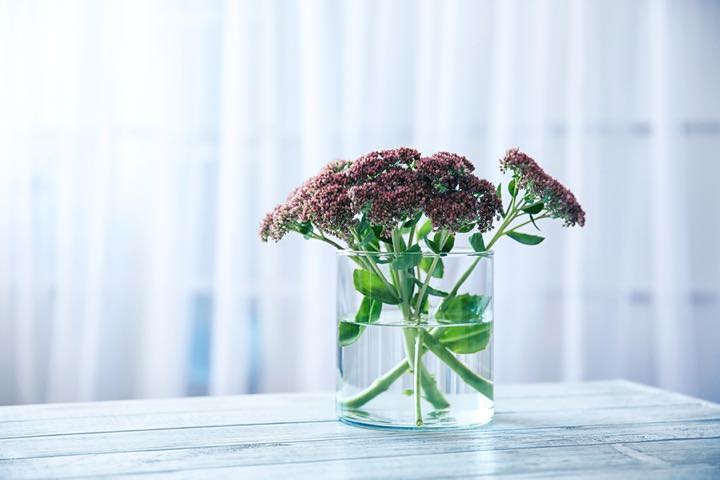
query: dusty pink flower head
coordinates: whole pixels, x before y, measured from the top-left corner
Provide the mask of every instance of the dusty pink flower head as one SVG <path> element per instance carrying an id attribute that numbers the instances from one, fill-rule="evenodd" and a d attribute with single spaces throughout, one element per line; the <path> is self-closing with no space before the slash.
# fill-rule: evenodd
<path id="1" fill-rule="evenodd" d="M 352 161 L 340 159 L 331 162 L 326 165 L 322 168 L 321 173 L 327 172 L 338 173 L 347 170 L 353 163 Z"/>
<path id="2" fill-rule="evenodd" d="M 324 232 L 344 239 L 349 233 L 349 229 L 354 221 L 354 213 L 348 192 L 349 180 L 346 171 L 351 162 L 340 160 L 326 165 L 319 174 L 311 178 L 289 195 L 285 203 L 277 206 L 265 216 L 260 225 L 260 236 L 263 241 L 270 239 L 278 241 L 290 231 L 302 231 L 310 222 Z"/>
<path id="3" fill-rule="evenodd" d="M 425 214 L 431 221 L 434 227 L 457 231 L 469 224 L 476 224 L 481 233 L 491 229 L 493 221 L 498 215 L 501 208 L 501 204 L 494 187 L 489 181 L 479 178 L 473 174 L 474 166 L 465 157 L 447 152 L 439 152 L 431 157 L 423 158 L 416 163 L 417 174 L 426 185 L 426 193 L 423 204 Z"/>
<path id="4" fill-rule="evenodd" d="M 572 192 L 544 171 L 533 159 L 516 148 L 509 150 L 500 162 L 500 168 L 503 172 L 510 170 L 517 179 L 518 187 L 522 187 L 533 196 L 544 203 L 545 208 L 553 217 L 563 219 L 565 226 L 585 225 L 585 213 Z"/>
<path id="5" fill-rule="evenodd" d="M 371 152 L 356 159 L 347 171 L 352 182 L 356 184 L 361 183 L 375 179 L 379 175 L 390 169 L 399 168 L 408 168 L 412 166 L 414 162 L 420 159 L 420 153 L 416 150 L 410 148 L 400 147 L 402 148 Z"/>
<path id="6" fill-rule="evenodd" d="M 352 207 L 352 203 L 349 194 L 349 179 L 345 171 L 346 163 L 333 162 L 324 168 L 319 175 L 309 180 L 304 187 L 303 195 L 304 197 L 302 215 L 303 220 L 311 222 L 325 232 L 343 238 L 349 236 L 349 228 L 354 222 L 355 212 Z"/>
<path id="7" fill-rule="evenodd" d="M 299 225 L 297 211 L 287 204 L 279 204 L 262 219 L 260 226 L 259 233 L 261 240 L 265 242 L 271 239 L 276 242 L 283 238 L 290 230 L 296 230 Z"/>
<path id="8" fill-rule="evenodd" d="M 400 223 L 413 217 L 421 211 L 425 192 L 424 184 L 412 168 L 412 164 L 420 156 L 418 151 L 401 147 L 401 149 L 378 152 L 362 157 L 354 162 L 348 173 L 354 184 L 350 189 L 350 195 L 355 211 L 366 213 L 366 218 L 373 224 L 382 226 L 387 232 Z"/>

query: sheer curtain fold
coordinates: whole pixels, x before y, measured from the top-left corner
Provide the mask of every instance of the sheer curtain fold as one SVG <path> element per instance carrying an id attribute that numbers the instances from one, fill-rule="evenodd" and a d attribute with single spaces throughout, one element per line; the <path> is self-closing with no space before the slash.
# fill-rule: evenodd
<path id="1" fill-rule="evenodd" d="M 469 1 L 334 2 L 327 0 L 103 2 L 4 1 L 0 11 L 0 403 L 332 389 L 334 381 L 334 251 L 296 237 L 271 246 L 258 242 L 257 222 L 293 188 L 331 159 L 355 157 L 371 150 L 409 144 L 428 154 L 442 149 L 464 153 L 475 162 L 478 174 L 498 182 L 497 160 L 510 145 L 528 151 L 575 192 L 589 213 L 585 229 L 542 228 L 548 239 L 533 249 L 505 242 L 496 249 L 496 369 L 499 382 L 627 378 L 719 400 L 717 339 L 720 335 L 720 218 L 712 211 L 720 147 L 720 57 L 720 6 L 713 1 Z"/>

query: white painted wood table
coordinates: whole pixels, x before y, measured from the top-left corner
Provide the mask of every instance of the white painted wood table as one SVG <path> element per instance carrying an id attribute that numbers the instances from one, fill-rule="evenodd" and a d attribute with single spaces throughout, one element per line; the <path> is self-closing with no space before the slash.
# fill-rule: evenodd
<path id="1" fill-rule="evenodd" d="M 624 381 L 565 384 L 539 384 L 497 386 L 497 414 L 492 424 L 476 429 L 451 432 L 420 433 L 377 431 L 348 426 L 335 421 L 332 394 L 264 395 L 0 407 L 0 479 L 97 478 L 289 478 L 296 479 L 367 478 L 467 478 L 493 475 L 519 477 L 639 478 L 720 478 L 720 405 Z"/>

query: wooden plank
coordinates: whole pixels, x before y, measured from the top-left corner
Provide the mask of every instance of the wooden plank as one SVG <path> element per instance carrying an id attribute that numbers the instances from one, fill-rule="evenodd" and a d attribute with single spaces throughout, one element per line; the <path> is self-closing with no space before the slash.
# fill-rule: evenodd
<path id="1" fill-rule="evenodd" d="M 205 410 L 234 410 L 240 405 L 244 408 L 260 408 L 287 407 L 315 401 L 320 398 L 327 398 L 327 393 L 301 394 L 264 394 L 233 396 L 198 397 L 71 403 L 60 403 L 8 406 L 0 406 L 0 422 L 13 421 L 85 417 L 112 415 L 133 415 L 153 413 L 161 410 L 166 413 L 193 412 Z M 625 395 L 646 392 L 641 385 L 625 381 L 624 380 L 565 383 L 545 383 L 514 385 L 496 385 L 496 399 L 501 402 L 511 399 L 520 399 L 532 397 L 564 397 L 607 395 Z"/>
<path id="2" fill-rule="evenodd" d="M 176 412 L 168 412 L 159 404 L 154 412 L 131 414 L 120 411 L 99 416 L 50 418 L 37 420 L 7 421 L 0 424 L 0 439 L 45 435 L 70 434 L 212 426 L 275 423 L 331 421 L 335 420 L 334 402 L 332 394 L 306 397 L 296 396 L 290 401 L 280 396 L 265 396 L 265 405 L 256 405 L 252 395 L 246 401 L 239 400 L 235 409 L 184 410 Z M 608 393 L 570 397 L 535 397 L 506 399 L 498 404 L 498 414 L 514 412 L 520 413 L 627 408 L 628 404 L 638 408 L 667 405 L 682 405 L 685 399 L 653 392 L 624 391 L 625 393 Z M 705 404 L 694 399 L 691 404 Z"/>
<path id="3" fill-rule="evenodd" d="M 568 428 L 499 431 L 462 431 L 396 435 L 371 431 L 342 439 L 301 439 L 293 432 L 286 432 L 293 440 L 274 439 L 268 434 L 265 444 L 257 442 L 251 430 L 243 440 L 238 437 L 234 444 L 184 447 L 169 449 L 113 453 L 90 453 L 0 461 L 0 478 L 11 473 L 18 478 L 30 478 L 37 472 L 61 472 L 69 476 L 91 475 L 96 476 L 116 473 L 157 472 L 187 468 L 212 468 L 245 465 L 277 465 L 285 463 L 309 463 L 368 458 L 390 462 L 411 452 L 415 455 L 464 454 L 471 452 L 489 452 L 591 446 L 605 446 L 610 443 L 631 444 L 631 448 L 618 451 L 624 455 L 644 459 L 659 452 L 670 458 L 673 463 L 701 463 L 710 459 L 720 461 L 720 420 L 708 420 L 691 423 L 685 422 Z M 680 440 L 692 440 L 711 439 L 704 451 L 679 450 Z M 660 448 L 656 442 L 674 440 L 665 448 Z"/>
<path id="4" fill-rule="evenodd" d="M 321 422 L 205 427 L 62 435 L 17 438 L 0 440 L 0 459 L 12 459 L 93 453 L 107 453 L 242 444 L 246 443 L 299 442 L 364 438 L 388 439 L 389 433 L 351 427 L 335 421 Z M 566 430 L 591 426 L 620 429 L 626 425 L 634 425 L 637 429 L 642 424 L 676 424 L 680 422 L 690 425 L 709 420 L 720 421 L 720 408 L 709 408 L 702 405 L 689 405 L 597 410 L 569 412 L 565 411 L 528 414 L 508 413 L 499 413 L 493 423 L 476 430 L 471 430 L 466 434 L 484 436 L 505 432 L 520 431 L 522 435 L 534 434 L 531 430 L 537 429 L 539 436 L 558 428 Z M 394 432 L 392 438 L 415 435 L 410 432 Z"/>
<path id="5" fill-rule="evenodd" d="M 60 403 L 8 406 L 0 407 L 0 429 L 3 422 L 66 418 L 82 418 L 156 413 L 160 411 L 168 413 L 196 412 L 206 410 L 215 410 L 219 411 L 245 409 L 258 409 L 262 408 L 279 409 L 289 408 L 295 406 L 302 408 L 319 400 L 327 400 L 329 393 L 295 393 L 293 394 L 263 394 L 209 397 L 192 397 L 161 399 L 130 400 L 74 403 Z"/>
<path id="6" fill-rule="evenodd" d="M 589 445 L 481 451 L 449 452 L 441 445 L 436 444 L 433 453 L 410 451 L 394 457 L 378 458 L 370 456 L 353 457 L 354 450 L 350 446 L 344 449 L 345 456 L 335 460 L 319 462 L 296 462 L 289 464 L 262 464 L 239 466 L 229 454 L 224 464 L 220 463 L 215 453 L 196 452 L 188 458 L 170 460 L 161 455 L 144 464 L 138 464 L 131 454 L 128 458 L 114 458 L 118 463 L 94 470 L 85 470 L 82 462 L 73 463 L 51 471 L 60 474 L 59 478 L 77 476 L 96 477 L 106 471 L 115 478 L 137 478 L 144 473 L 156 478 L 188 479 L 211 478 L 284 478 L 292 474 L 293 480 L 315 479 L 319 477 L 356 479 L 379 478 L 410 479 L 479 477 L 483 475 L 512 475 L 549 473 L 555 476 L 576 474 L 582 478 L 585 471 L 621 472 L 630 469 L 667 469 L 686 466 L 706 466 L 714 469 L 720 449 L 720 442 L 716 439 L 690 439 L 681 440 L 603 445 Z M 22 469 L 12 471 L 14 479 L 45 478 L 50 472 L 45 465 L 29 465 Z M 680 450 L 697 452 L 693 458 L 666 459 L 667 451 Z M 643 445 L 642 455 L 637 455 L 637 445 Z"/>
<path id="7" fill-rule="evenodd" d="M 618 466 L 611 468 L 573 470 L 563 472 L 555 471 L 544 471 L 528 473 L 500 475 L 474 475 L 454 477 L 458 479 L 484 479 L 488 478 L 521 480 L 526 479 L 559 479 L 624 480 L 669 480 L 685 479 L 702 480 L 717 480 L 720 476 L 720 466 L 702 465 L 680 465 L 656 466 L 644 464 L 640 466 Z"/>

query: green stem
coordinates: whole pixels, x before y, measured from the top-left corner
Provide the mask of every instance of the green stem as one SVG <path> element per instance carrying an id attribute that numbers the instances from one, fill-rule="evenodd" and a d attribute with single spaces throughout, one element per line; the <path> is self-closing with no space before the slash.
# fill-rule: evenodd
<path id="1" fill-rule="evenodd" d="M 417 370 L 420 374 L 422 387 L 425 392 L 426 399 L 437 409 L 445 409 L 449 407 L 449 403 L 437 386 L 435 380 L 431 377 L 422 363 Z M 395 271 L 391 269 L 391 273 L 395 285 L 388 283 L 377 265 L 370 256 L 366 256 L 365 261 L 371 268 L 370 269 L 376 271 L 390 288 L 397 291 L 403 283 L 403 279 L 398 278 Z M 413 340 L 414 335 L 412 330 L 404 329 L 407 338 L 406 343 L 408 369 L 415 356 Z M 383 389 L 377 391 L 377 393 L 368 397 L 359 396 L 353 403 L 361 402 L 360 406 L 388 388 L 397 378 L 397 377 L 390 381 L 387 385 L 380 383 L 377 387 Z M 405 300 L 401 306 L 404 317 L 409 321 L 411 314 L 408 303 Z M 371 386 L 375 385 L 375 381 Z M 402 294 L 404 298 L 404 291 Z"/>
<path id="2" fill-rule="evenodd" d="M 307 237 L 315 239 L 322 241 L 331 245 L 337 249 L 341 250 L 345 250 L 346 248 L 325 236 L 324 234 L 318 235 L 314 233 L 309 233 L 311 234 L 307 234 Z"/>
<path id="3" fill-rule="evenodd" d="M 353 396 L 338 400 L 345 408 L 359 408 L 385 391 L 404 374 L 412 369 L 412 362 L 408 357 L 400 362 L 390 370 L 378 378 L 369 386 L 364 390 Z M 421 362 L 421 369 L 423 369 L 423 375 L 421 375 L 421 386 L 425 393 L 426 399 L 437 409 L 444 409 L 449 407 L 450 405 L 438 388 L 436 381 L 428 374 Z M 430 334 L 436 338 L 440 336 L 444 330 L 444 327 L 439 327 L 432 330 Z M 422 349 L 421 355 L 424 355 L 426 349 Z M 412 336 L 409 341 L 412 342 Z M 412 348 L 414 352 L 414 344 Z"/>
<path id="4" fill-rule="evenodd" d="M 368 402 L 387 390 L 390 386 L 409 370 L 409 364 L 407 360 L 403 360 L 392 369 L 383 375 L 374 380 L 371 385 L 361 392 L 351 397 L 338 400 L 345 408 L 360 408 Z"/>
<path id="5" fill-rule="evenodd" d="M 413 334 L 418 337 L 416 343 L 413 347 L 410 336 L 414 333 L 405 328 L 406 347 L 408 360 L 413 362 L 412 370 L 414 377 L 414 397 L 416 425 L 420 427 L 423 423 L 421 405 L 421 390 L 420 390 L 423 366 L 420 362 L 419 351 L 420 346 L 417 342 L 421 339 L 419 333 Z M 396 270 L 397 286 L 402 298 L 401 308 L 406 321 L 411 321 L 412 317 L 412 311 L 409 302 L 408 296 L 411 293 L 406 291 L 406 277 L 407 273 L 403 270 Z M 396 228 L 392 232 L 392 236 L 393 246 L 396 253 L 401 254 L 402 236 L 400 229 Z"/>
<path id="6" fill-rule="evenodd" d="M 451 297 L 455 296 L 462 285 L 467 279 L 474 269 L 482 257 L 483 256 L 478 256 L 458 280 L 451 291 L 449 292 L 448 296 Z"/>
<path id="7" fill-rule="evenodd" d="M 415 398 L 415 406 L 416 426 L 422 426 L 423 424 L 421 406 L 421 399 L 419 392 L 421 387 L 422 369 L 418 367 L 421 365 L 422 333 L 425 333 L 424 329 L 418 328 L 416 335 L 416 340 L 414 356 L 415 372 L 414 382 Z"/>
<path id="8" fill-rule="evenodd" d="M 427 348 L 431 351 L 441 360 L 461 377 L 465 382 L 490 399 L 493 399 L 493 384 L 488 380 L 476 374 L 463 363 L 459 360 L 433 336 L 422 329 L 419 333 Z"/>
<path id="9" fill-rule="evenodd" d="M 522 226 L 526 225 L 529 221 L 514 227 L 510 230 L 505 229 L 518 217 L 524 204 L 524 201 L 519 204 L 517 208 L 514 208 L 515 198 L 514 196 L 508 209 L 508 213 L 495 234 L 487 245 L 485 251 L 489 251 L 501 236 Z M 458 280 L 452 289 L 449 293 L 449 297 L 456 295 L 459 289 L 474 270 L 482 257 L 483 256 L 478 256 Z M 546 216 L 542 216 L 535 219 L 538 220 Z"/>
<path id="10" fill-rule="evenodd" d="M 419 319 L 420 316 L 420 311 L 426 290 L 431 280 L 433 272 L 434 272 L 440 257 L 438 253 L 433 259 L 433 261 L 429 269 L 424 282 L 418 294 L 418 299 L 415 306 L 415 310 L 417 313 Z M 449 236 L 449 232 L 445 231 L 441 236 L 438 248 L 441 249 L 444 247 L 446 241 Z"/>
<path id="11" fill-rule="evenodd" d="M 393 286 L 387 279 L 381 270 L 371 256 L 366 253 L 362 255 L 366 260 L 370 271 L 374 271 L 378 276 L 385 284 L 389 288 L 397 293 L 397 290 Z M 351 232 L 356 241 L 358 242 L 360 241 L 359 236 L 356 230 L 352 227 Z"/>
<path id="12" fill-rule="evenodd" d="M 543 214 L 542 216 L 536 217 L 532 220 L 529 220 L 513 227 L 505 232 L 506 233 L 514 231 L 533 222 L 533 220 L 536 221 L 547 218 L 551 217 L 550 216 L 549 214 Z M 520 216 L 519 214 L 518 217 Z"/>

